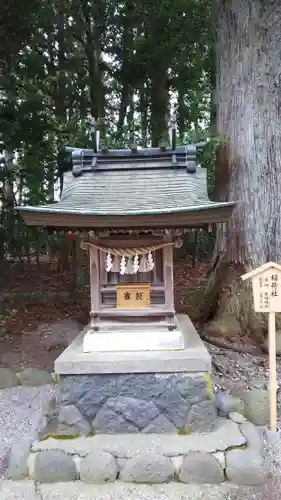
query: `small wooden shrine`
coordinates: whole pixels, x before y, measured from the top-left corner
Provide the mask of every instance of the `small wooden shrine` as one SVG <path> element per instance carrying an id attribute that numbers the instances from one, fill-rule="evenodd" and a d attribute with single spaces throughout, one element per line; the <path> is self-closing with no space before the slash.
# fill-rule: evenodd
<path id="1" fill-rule="evenodd" d="M 84 149 L 68 148 L 72 161 L 72 171 L 64 173 L 63 188 L 60 201 L 49 205 L 18 207 L 27 225 L 49 227 L 54 229 L 77 230 L 82 231 L 82 248 L 89 251 L 91 300 L 90 323 L 84 338 L 84 351 L 184 349 L 184 342 L 175 315 L 173 281 L 173 248 L 181 246 L 184 232 L 192 228 L 202 228 L 214 223 L 222 223 L 228 221 L 235 206 L 234 202 L 217 203 L 209 200 L 207 193 L 206 170 L 197 165 L 198 145 L 189 145 L 178 147 L 166 147 L 139 149 L 134 146 L 130 150 Z"/>

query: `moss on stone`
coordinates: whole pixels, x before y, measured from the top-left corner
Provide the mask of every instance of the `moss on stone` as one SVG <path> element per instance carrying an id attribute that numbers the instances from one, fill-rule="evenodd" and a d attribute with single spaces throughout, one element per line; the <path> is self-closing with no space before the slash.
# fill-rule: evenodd
<path id="1" fill-rule="evenodd" d="M 59 440 L 75 439 L 82 436 L 79 434 L 59 434 L 52 433 L 48 434 L 39 438 L 39 441 L 44 441 L 50 438 L 56 439 Z"/>
<path id="2" fill-rule="evenodd" d="M 210 375 L 205 375 L 207 376 L 204 376 L 205 381 L 206 379 L 207 384 L 208 392 L 211 398 L 212 397 L 213 399 L 214 395 L 214 392 L 211 379 Z"/>
<path id="3" fill-rule="evenodd" d="M 52 373 L 51 374 L 52 378 L 54 383 L 57 384 L 59 383 L 59 378 L 60 380 L 59 374 L 58 374 L 54 372 Z"/>
<path id="4" fill-rule="evenodd" d="M 95 431 L 93 431 L 89 432 L 86 436 L 87 437 L 93 437 L 97 434 L 96 433 Z"/>
<path id="5" fill-rule="evenodd" d="M 180 479 L 179 474 L 176 472 L 175 472 L 173 477 L 173 481 L 178 483 L 181 482 Z"/>
<path id="6" fill-rule="evenodd" d="M 180 435 L 189 435 L 193 433 L 194 432 L 190 429 L 180 428 L 177 429 L 177 434 Z"/>
<path id="7" fill-rule="evenodd" d="M 246 450 L 248 448 L 247 445 L 248 444 L 242 444 L 244 445 L 240 445 L 232 446 L 228 447 L 226 451 L 239 450 Z"/>

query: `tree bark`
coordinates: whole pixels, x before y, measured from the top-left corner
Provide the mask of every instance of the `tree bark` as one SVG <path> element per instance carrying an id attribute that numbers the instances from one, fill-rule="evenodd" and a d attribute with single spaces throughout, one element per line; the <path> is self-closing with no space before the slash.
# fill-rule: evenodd
<path id="1" fill-rule="evenodd" d="M 227 138 L 227 145 L 223 147 L 219 155 L 216 175 L 217 185 L 217 193 L 221 200 L 237 200 L 239 203 L 230 222 L 219 235 L 219 247 L 226 250 L 231 261 L 243 263 L 246 267 L 253 268 L 268 261 L 281 262 L 281 226 L 280 207 L 281 185 L 281 133 L 280 120 L 281 116 L 280 97 L 281 49 L 281 2 L 276 0 L 214 0 L 217 14 L 216 35 L 216 59 L 217 75 L 216 82 L 217 132 Z"/>
<path id="2" fill-rule="evenodd" d="M 151 79 L 151 87 L 150 91 L 151 101 L 151 128 L 152 146 L 157 147 L 161 141 L 165 140 L 168 141 L 168 136 L 167 117 L 169 98 L 168 87 L 167 70 L 160 62 L 157 66 L 156 63 Z"/>

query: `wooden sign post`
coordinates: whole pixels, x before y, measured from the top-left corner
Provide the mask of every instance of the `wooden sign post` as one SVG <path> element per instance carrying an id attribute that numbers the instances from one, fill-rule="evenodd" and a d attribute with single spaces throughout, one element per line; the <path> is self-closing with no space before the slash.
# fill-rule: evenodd
<path id="1" fill-rule="evenodd" d="M 270 401 L 270 425 L 271 431 L 276 432 L 277 428 L 277 403 L 276 399 L 277 395 L 276 370 L 276 336 L 275 313 L 281 312 L 281 265 L 271 262 L 270 262 L 250 272 L 245 274 L 241 278 L 244 280 L 251 279 L 252 283 L 254 303 L 254 311 L 259 312 L 268 313 L 268 337 L 269 359 L 269 379 Z"/>

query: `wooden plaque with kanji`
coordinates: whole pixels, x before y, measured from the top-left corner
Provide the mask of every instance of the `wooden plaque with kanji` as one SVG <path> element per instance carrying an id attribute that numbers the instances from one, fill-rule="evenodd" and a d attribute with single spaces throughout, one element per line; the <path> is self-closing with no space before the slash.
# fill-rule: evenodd
<path id="1" fill-rule="evenodd" d="M 141 308 L 147 308 L 151 306 L 150 297 L 150 284 L 128 284 L 124 285 L 116 285 L 117 297 L 117 308 L 127 309 L 128 308 L 138 309 Z"/>
<path id="2" fill-rule="evenodd" d="M 255 311 L 260 312 L 281 312 L 281 272 L 274 269 L 268 269 L 259 275 L 252 278 L 252 282 L 254 298 L 254 305 Z"/>
<path id="3" fill-rule="evenodd" d="M 252 282 L 254 305 L 254 310 L 257 312 L 281 312 L 281 266 L 278 264 L 272 263 L 268 263 L 242 276 L 243 280 L 251 278 Z"/>

